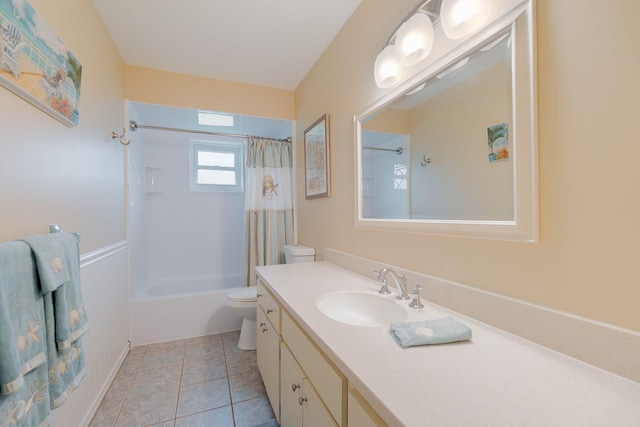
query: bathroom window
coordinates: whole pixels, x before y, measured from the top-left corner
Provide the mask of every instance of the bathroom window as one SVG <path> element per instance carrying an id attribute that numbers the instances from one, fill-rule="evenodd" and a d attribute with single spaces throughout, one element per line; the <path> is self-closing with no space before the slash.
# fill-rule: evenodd
<path id="1" fill-rule="evenodd" d="M 244 159 L 243 152 L 244 145 L 242 143 L 228 142 L 190 141 L 190 190 L 196 192 L 243 192 Z"/>
<path id="2" fill-rule="evenodd" d="M 408 180 L 407 177 L 408 169 L 406 164 L 394 164 L 394 179 L 393 177 L 394 184 L 394 190 L 407 190 L 407 184 Z"/>

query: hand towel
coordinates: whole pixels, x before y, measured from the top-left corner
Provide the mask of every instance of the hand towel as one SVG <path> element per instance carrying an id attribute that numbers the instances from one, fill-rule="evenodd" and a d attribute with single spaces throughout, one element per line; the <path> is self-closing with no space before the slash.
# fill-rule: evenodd
<path id="1" fill-rule="evenodd" d="M 65 255 L 70 256 L 73 245 L 77 245 L 77 237 L 70 233 L 61 232 L 44 235 L 31 236 L 26 238 L 20 239 L 30 246 L 34 254 L 43 294 L 55 291 L 62 285 L 70 281 L 70 273 L 65 266 Z"/>
<path id="2" fill-rule="evenodd" d="M 53 292 L 53 312 L 47 321 L 52 323 L 46 326 L 55 328 L 54 338 L 58 349 L 69 348 L 73 342 L 89 330 L 86 314 L 84 308 L 81 291 L 78 236 L 74 233 L 60 232 L 50 234 L 30 237 L 21 239 L 30 246 L 35 256 L 41 288 L 43 296 Z"/>
<path id="3" fill-rule="evenodd" d="M 403 347 L 433 344 L 440 344 L 468 340 L 472 338 L 472 332 L 470 328 L 458 321 L 450 317 L 438 319 L 414 322 L 407 322 L 391 323 L 390 327 L 390 331 L 395 340 Z"/>
<path id="4" fill-rule="evenodd" d="M 46 361 L 43 302 L 38 287 L 36 271 L 30 248 L 22 242 L 9 242 L 0 244 L 0 395 L 8 395 L 16 392 L 23 387 L 25 375 Z"/>
<path id="5" fill-rule="evenodd" d="M 48 325 L 52 325 L 55 314 L 55 307 L 53 299 L 58 291 L 43 295 L 47 341 L 48 384 L 51 407 L 53 409 L 61 405 L 67 398 L 70 392 L 74 390 L 80 383 L 86 374 L 84 355 L 80 339 L 75 340 L 67 347 L 60 349 L 55 342 L 56 330 Z"/>

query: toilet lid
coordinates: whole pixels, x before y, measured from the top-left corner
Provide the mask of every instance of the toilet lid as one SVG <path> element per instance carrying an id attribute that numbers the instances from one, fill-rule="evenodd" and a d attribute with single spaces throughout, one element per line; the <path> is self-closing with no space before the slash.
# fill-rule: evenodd
<path id="1" fill-rule="evenodd" d="M 251 286 L 229 293 L 228 295 L 228 299 L 236 301 L 257 301 L 257 286 Z"/>

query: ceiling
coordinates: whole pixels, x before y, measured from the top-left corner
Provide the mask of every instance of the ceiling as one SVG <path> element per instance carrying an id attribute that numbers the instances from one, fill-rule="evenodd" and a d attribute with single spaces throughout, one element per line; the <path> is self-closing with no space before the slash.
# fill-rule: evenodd
<path id="1" fill-rule="evenodd" d="M 295 89 L 362 0 L 104 0 L 92 0 L 95 5 L 123 58 L 127 64 L 217 79 L 291 90 Z"/>

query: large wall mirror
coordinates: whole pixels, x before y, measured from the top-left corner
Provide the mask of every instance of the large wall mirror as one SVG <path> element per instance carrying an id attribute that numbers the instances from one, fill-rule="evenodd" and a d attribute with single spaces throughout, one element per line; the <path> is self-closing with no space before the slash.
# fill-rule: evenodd
<path id="1" fill-rule="evenodd" d="M 357 227 L 532 242 L 537 241 L 537 161 L 533 5 L 528 2 L 513 2 L 517 7 L 508 8 L 478 32 L 441 53 L 423 66 L 356 117 L 358 204 Z M 439 29 L 436 23 L 435 34 L 438 43 Z"/>

